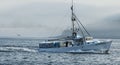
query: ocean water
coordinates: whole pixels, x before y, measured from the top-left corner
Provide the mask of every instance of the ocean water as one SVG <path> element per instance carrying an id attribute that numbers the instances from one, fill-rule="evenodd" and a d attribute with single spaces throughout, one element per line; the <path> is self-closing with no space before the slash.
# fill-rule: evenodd
<path id="1" fill-rule="evenodd" d="M 120 39 L 112 39 L 113 42 L 111 47 L 110 52 L 109 54 L 79 54 L 63 53 L 50 53 L 42 52 L 38 52 L 38 46 L 41 41 L 42 40 L 36 39 L 8 39 L 4 38 L 2 39 L 1 37 L 0 42 L 0 65 L 120 65 Z"/>

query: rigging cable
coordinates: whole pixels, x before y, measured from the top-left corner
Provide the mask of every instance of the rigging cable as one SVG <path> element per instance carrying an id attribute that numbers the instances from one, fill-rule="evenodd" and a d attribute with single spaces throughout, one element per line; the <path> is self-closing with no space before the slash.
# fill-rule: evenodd
<path id="1" fill-rule="evenodd" d="M 90 34 L 86 29 L 79 19 L 78 19 L 76 15 L 74 14 L 75 17 L 81 25 L 85 31 L 90 37 L 91 35 Z"/>
<path id="2" fill-rule="evenodd" d="M 78 27 L 79 27 L 81 32 L 83 36 L 83 41 L 86 43 L 84 32 L 83 32 L 81 27 L 80 26 L 79 22 L 76 21 L 77 25 L 78 23 Z"/>

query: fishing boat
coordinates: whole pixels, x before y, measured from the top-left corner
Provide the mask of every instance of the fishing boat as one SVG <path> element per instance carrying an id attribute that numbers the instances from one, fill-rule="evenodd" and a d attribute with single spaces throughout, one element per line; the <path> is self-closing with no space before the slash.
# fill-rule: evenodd
<path id="1" fill-rule="evenodd" d="M 110 40 L 105 40 L 93 39 L 93 38 L 90 34 L 86 29 L 79 19 L 77 17 L 75 13 L 74 12 L 74 5 L 73 0 L 72 1 L 72 6 L 70 7 L 71 9 L 71 18 L 72 26 L 71 31 L 72 29 L 71 36 L 67 36 L 63 38 L 55 39 L 46 40 L 42 42 L 39 43 L 39 51 L 42 52 L 48 52 L 63 53 L 109 53 L 110 48 L 112 41 Z"/>

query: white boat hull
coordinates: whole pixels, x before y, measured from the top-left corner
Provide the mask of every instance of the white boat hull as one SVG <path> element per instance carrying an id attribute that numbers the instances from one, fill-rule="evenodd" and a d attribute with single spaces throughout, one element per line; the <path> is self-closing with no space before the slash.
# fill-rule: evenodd
<path id="1" fill-rule="evenodd" d="M 67 47 L 53 48 L 39 48 L 39 51 L 42 52 L 49 52 L 62 53 L 109 53 L 109 50 L 112 42 L 111 41 L 107 41 L 107 42 L 96 43 L 90 44 L 81 45 L 77 46 Z"/>

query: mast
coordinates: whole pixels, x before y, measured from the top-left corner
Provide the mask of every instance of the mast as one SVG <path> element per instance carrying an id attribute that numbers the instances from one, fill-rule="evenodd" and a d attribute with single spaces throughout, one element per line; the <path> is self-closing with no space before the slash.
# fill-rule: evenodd
<path id="1" fill-rule="evenodd" d="M 79 28 L 77 29 L 80 29 L 80 31 L 83 37 L 83 42 L 85 42 L 86 43 L 84 31 L 85 32 L 89 35 L 87 36 L 91 36 L 87 30 L 86 29 L 81 22 L 77 17 L 74 12 L 74 4 L 73 0 L 72 1 L 71 12 L 72 14 L 71 15 L 72 27 L 72 34 L 73 40 L 77 35 L 77 31 L 76 30 L 77 28 L 75 28 L 75 23 L 77 23 Z"/>
<path id="2" fill-rule="evenodd" d="M 72 0 L 72 4 L 71 9 L 72 15 L 71 13 L 72 17 L 71 15 L 72 27 L 72 36 L 75 37 L 76 37 L 75 26 L 75 22 L 74 24 L 75 20 L 74 13 L 73 0 Z"/>

